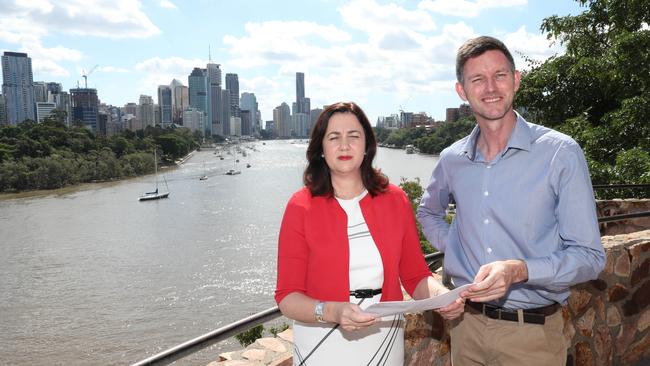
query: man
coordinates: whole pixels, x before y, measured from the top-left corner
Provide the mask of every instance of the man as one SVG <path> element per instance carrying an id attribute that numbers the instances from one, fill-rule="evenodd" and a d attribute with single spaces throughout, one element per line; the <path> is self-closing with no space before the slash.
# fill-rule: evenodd
<path id="1" fill-rule="evenodd" d="M 516 71 L 512 55 L 501 41 L 491 37 L 480 37 L 467 41 L 458 51 L 456 65 L 457 80 L 456 92 L 472 109 L 478 124 L 470 135 L 456 142 L 442 152 L 418 209 L 418 218 L 429 241 L 445 254 L 445 270 L 451 277 L 455 286 L 474 284 L 461 295 L 467 299 L 465 314 L 451 329 L 453 365 L 565 365 L 567 342 L 562 332 L 563 322 L 560 306 L 567 302 L 570 286 L 596 278 L 604 266 L 605 258 L 598 229 L 593 192 L 583 152 L 575 141 L 562 133 L 527 122 L 513 108 L 513 100 L 520 83 L 520 73 Z M 456 201 L 456 216 L 450 226 L 444 220 L 451 194 Z"/>

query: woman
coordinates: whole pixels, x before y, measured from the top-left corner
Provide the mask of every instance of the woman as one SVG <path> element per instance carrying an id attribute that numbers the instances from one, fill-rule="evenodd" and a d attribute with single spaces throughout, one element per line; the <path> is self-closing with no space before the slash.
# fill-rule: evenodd
<path id="1" fill-rule="evenodd" d="M 363 312 L 362 308 L 379 301 L 403 300 L 401 285 L 417 300 L 448 291 L 433 278 L 421 254 L 414 216 L 407 197 L 401 189 L 388 183 L 387 178 L 371 166 L 376 152 L 376 140 L 368 119 L 355 103 L 336 103 L 323 110 L 313 128 L 307 152 L 308 165 L 303 176 L 305 187 L 292 196 L 285 210 L 279 237 L 277 288 L 275 297 L 283 314 L 294 321 L 294 365 L 403 365 L 403 319 L 401 315 L 381 318 Z M 438 310 L 445 318 L 455 318 L 463 312 L 463 301 L 459 299 L 455 303 Z"/>

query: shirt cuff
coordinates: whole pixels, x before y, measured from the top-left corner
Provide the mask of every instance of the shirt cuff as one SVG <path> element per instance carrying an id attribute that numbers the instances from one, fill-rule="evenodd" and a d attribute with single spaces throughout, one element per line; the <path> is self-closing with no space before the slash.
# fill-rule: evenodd
<path id="1" fill-rule="evenodd" d="M 549 280 L 553 278 L 553 269 L 549 262 L 546 258 L 536 258 L 534 259 L 528 259 L 524 260 L 527 267 L 528 273 L 528 279 L 526 283 L 529 285 L 538 286 L 547 284 Z"/>

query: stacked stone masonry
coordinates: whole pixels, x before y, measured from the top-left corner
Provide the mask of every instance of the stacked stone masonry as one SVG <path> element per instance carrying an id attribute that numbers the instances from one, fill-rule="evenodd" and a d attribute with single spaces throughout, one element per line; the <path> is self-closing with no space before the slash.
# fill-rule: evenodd
<path id="1" fill-rule="evenodd" d="M 572 287 L 568 304 L 561 309 L 566 322 L 564 332 L 570 343 L 567 362 L 568 366 L 585 366 L 617 365 L 650 366 L 650 271 L 650 219 L 633 219 L 614 225 L 601 225 L 602 240 L 607 259 L 606 266 L 598 279 Z M 427 311 L 422 313 L 406 314 L 405 345 L 405 366 L 451 366 L 450 351 L 449 324 L 435 312 Z M 208 366 L 292 366 L 291 349 L 292 334 L 290 329 L 273 338 L 262 338 L 244 350 L 221 354 L 218 361 L 212 362 Z M 650 200 L 615 200 L 597 202 L 599 216 L 612 215 L 650 210 Z"/>

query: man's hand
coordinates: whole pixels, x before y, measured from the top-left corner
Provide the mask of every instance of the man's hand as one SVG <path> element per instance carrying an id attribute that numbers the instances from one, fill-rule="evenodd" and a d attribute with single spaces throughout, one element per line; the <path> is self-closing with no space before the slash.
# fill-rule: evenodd
<path id="1" fill-rule="evenodd" d="M 508 291 L 512 284 L 520 282 L 525 282 L 528 278 L 527 266 L 523 260 L 507 260 L 505 261 L 497 261 L 481 266 L 474 280 L 474 285 L 460 295 L 474 302 L 485 302 L 503 297 Z"/>

